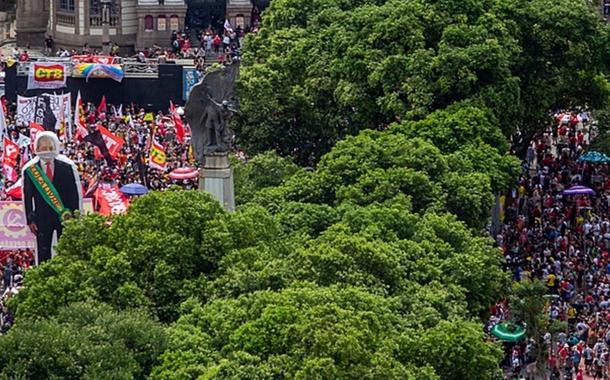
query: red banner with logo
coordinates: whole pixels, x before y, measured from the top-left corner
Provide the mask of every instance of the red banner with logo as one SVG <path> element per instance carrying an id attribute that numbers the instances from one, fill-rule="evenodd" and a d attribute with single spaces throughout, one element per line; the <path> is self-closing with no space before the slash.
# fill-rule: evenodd
<path id="1" fill-rule="evenodd" d="M 65 65 L 60 63 L 39 63 L 35 62 L 30 64 L 28 76 L 28 84 L 27 89 L 57 89 L 66 87 L 66 80 L 67 78 Z"/>
<path id="2" fill-rule="evenodd" d="M 127 211 L 129 204 L 129 199 L 122 193 L 120 191 L 118 185 L 102 184 L 95 190 L 94 196 L 99 207 L 99 214 L 106 216 L 113 214 L 121 214 Z"/>

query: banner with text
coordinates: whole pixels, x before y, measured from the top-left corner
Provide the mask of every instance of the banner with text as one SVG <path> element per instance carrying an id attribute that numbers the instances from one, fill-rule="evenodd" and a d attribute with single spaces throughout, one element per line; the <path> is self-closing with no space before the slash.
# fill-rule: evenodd
<path id="1" fill-rule="evenodd" d="M 27 90 L 36 89 L 57 89 L 66 87 L 66 81 L 67 77 L 66 72 L 66 65 L 59 63 L 46 63 L 32 62 L 29 68 Z"/>
<path id="2" fill-rule="evenodd" d="M 99 214 L 106 216 L 114 214 L 122 214 L 128 211 L 127 210 L 129 205 L 129 199 L 122 193 L 120 191 L 118 185 L 102 184 L 95 190 L 94 196 L 99 206 Z"/>
<path id="3" fill-rule="evenodd" d="M 49 107 L 55 117 L 55 129 L 59 131 L 62 127 L 70 126 L 72 122 L 71 111 L 71 93 L 57 95 L 51 94 L 43 94 L 42 96 L 28 97 L 18 96 L 17 105 L 17 124 L 29 126 L 32 121 L 40 125 L 44 125 L 45 114 Z"/>

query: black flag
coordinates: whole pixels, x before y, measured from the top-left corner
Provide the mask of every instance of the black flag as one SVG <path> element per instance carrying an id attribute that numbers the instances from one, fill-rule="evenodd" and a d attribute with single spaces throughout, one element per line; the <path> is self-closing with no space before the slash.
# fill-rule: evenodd
<path id="1" fill-rule="evenodd" d="M 114 161 L 112 158 L 104 140 L 101 132 L 97 127 L 93 132 L 89 131 L 89 134 L 83 139 L 88 142 L 89 142 L 99 148 L 101 153 L 110 167 L 114 167 Z"/>
<path id="2" fill-rule="evenodd" d="M 55 132 L 56 128 L 57 119 L 53 112 L 51 105 L 51 96 L 44 96 L 44 104 L 45 106 L 43 116 L 42 125 L 46 131 L 50 131 Z"/>

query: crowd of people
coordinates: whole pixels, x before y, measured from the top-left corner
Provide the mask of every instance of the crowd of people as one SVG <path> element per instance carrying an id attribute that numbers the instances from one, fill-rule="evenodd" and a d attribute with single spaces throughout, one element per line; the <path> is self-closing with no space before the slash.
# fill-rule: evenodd
<path id="1" fill-rule="evenodd" d="M 190 60 L 201 76 L 210 64 L 216 63 L 221 64 L 229 64 L 240 57 L 240 50 L 246 31 L 240 27 L 234 29 L 228 24 L 222 33 L 218 33 L 210 26 L 197 34 L 198 43 L 191 43 L 191 34 L 187 32 L 177 31 L 172 32 L 168 48 L 156 45 L 139 50 L 133 56 L 122 56 L 118 45 L 112 42 L 110 46 L 110 56 L 114 58 L 114 63 L 124 63 L 124 59 L 128 58 L 140 63 L 146 63 L 165 64 L 175 62 L 176 58 Z M 86 43 L 80 50 L 74 49 L 69 50 L 64 48 L 55 49 L 55 44 L 51 36 L 46 36 L 44 43 L 44 55 L 62 58 L 78 57 L 79 61 L 87 61 L 85 57 L 96 57 L 105 54 L 99 49 L 94 49 Z M 21 49 L 14 47 L 9 54 L 10 59 L 23 63 L 30 61 L 31 57 L 27 48 Z M 2 58 L 3 63 L 7 60 L 7 56 Z"/>
<path id="2" fill-rule="evenodd" d="M 0 268 L 2 275 L 2 280 L 0 283 L 0 334 L 4 334 L 12 326 L 13 318 L 12 312 L 7 308 L 6 303 L 13 295 L 17 294 L 22 286 L 25 271 L 34 265 L 34 255 L 31 249 L 20 249 L 0 251 Z"/>
<path id="3" fill-rule="evenodd" d="M 190 135 L 187 127 L 187 134 L 182 142 L 176 137 L 175 124 L 169 112 L 158 112 L 155 116 L 134 104 L 119 107 L 120 113 L 114 105 L 107 105 L 107 112 L 103 112 L 90 103 L 84 105 L 87 125 L 90 131 L 102 126 L 125 142 L 112 162 L 95 155 L 95 146 L 89 142 L 75 137 L 70 139 L 60 136 L 63 146 L 63 153 L 76 162 L 85 194 L 90 194 L 101 183 L 113 183 L 120 186 L 130 183 L 140 183 L 152 190 L 163 190 L 172 185 L 180 186 L 185 189 L 196 189 L 198 178 L 188 179 L 171 179 L 169 175 L 173 169 L 185 167 L 192 167 L 196 165 L 192 149 L 190 147 Z M 30 126 L 15 120 L 15 104 L 9 105 L 6 117 L 7 127 L 7 137 L 16 143 L 24 136 L 30 136 Z M 149 168 L 148 162 L 152 138 L 163 146 L 166 154 L 166 170 Z M 0 193 L 0 200 L 14 199 L 6 192 L 14 183 L 5 178 L 5 182 Z M 32 151 L 22 145 L 20 155 L 28 155 Z M 23 157 L 18 161 L 25 162 L 29 157 Z"/>
<path id="4" fill-rule="evenodd" d="M 257 26 L 247 30 L 240 27 L 234 29 L 226 22 L 223 32 L 218 32 L 210 26 L 195 34 L 188 31 L 172 31 L 169 46 L 164 47 L 155 45 L 137 51 L 135 55 L 127 58 L 133 58 L 142 63 L 154 58 L 158 63 L 166 63 L 176 59 L 193 59 L 195 66 L 204 66 L 206 59 L 213 59 L 221 63 L 232 60 L 239 55 L 239 51 L 246 33 L 259 31 Z M 79 50 L 75 49 L 56 48 L 53 38 L 49 34 L 44 41 L 44 55 L 65 58 L 76 56 L 101 55 L 103 51 L 91 47 L 88 43 Z M 14 47 L 11 53 L 13 59 L 22 62 L 26 62 L 31 58 L 27 48 L 21 49 Z M 111 42 L 110 47 L 110 55 L 121 60 L 120 48 L 118 44 Z M 198 41 L 193 44 L 192 39 L 195 35 Z"/>
<path id="5" fill-rule="evenodd" d="M 548 291 L 545 311 L 550 319 L 565 322 L 567 329 L 553 336 L 549 333 L 544 337 L 548 379 L 607 379 L 610 374 L 610 173 L 608 162 L 590 162 L 582 159 L 582 155 L 587 149 L 589 138 L 595 131 L 586 112 L 574 111 L 555 113 L 555 123 L 535 136 L 528 152 L 518 184 L 506 198 L 503 227 L 496 237 L 497 244 L 504 252 L 507 268 L 512 274 L 514 280 L 539 279 L 545 283 Z M 518 344 L 508 347 L 506 363 L 512 367 L 515 379 L 522 379 L 522 373 L 534 380 L 535 366 L 534 341 L 525 340 Z M 494 307 L 491 325 L 510 318 L 510 305 L 503 303 Z M 572 193 L 564 191 L 576 185 L 583 186 L 585 190 Z"/>

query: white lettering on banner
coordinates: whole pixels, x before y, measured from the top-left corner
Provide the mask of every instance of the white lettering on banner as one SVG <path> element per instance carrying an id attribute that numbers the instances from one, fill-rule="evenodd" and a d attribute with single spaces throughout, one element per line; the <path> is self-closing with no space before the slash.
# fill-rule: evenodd
<path id="1" fill-rule="evenodd" d="M 113 214 L 117 214 L 126 212 L 127 208 L 121 196 L 121 194 L 117 193 L 113 188 L 108 190 L 102 190 L 103 197 L 107 200 Z"/>
<path id="2" fill-rule="evenodd" d="M 48 102 L 41 96 L 40 96 L 36 98 L 36 105 L 34 119 L 35 122 L 40 125 L 44 125 L 44 117 Z"/>
<path id="3" fill-rule="evenodd" d="M 118 144 L 116 141 L 109 136 L 105 134 L 102 134 L 103 139 L 109 152 L 111 152 L 111 154 Z"/>
<path id="4" fill-rule="evenodd" d="M 34 121 L 41 125 L 44 118 L 44 112 L 48 102 L 43 98 L 48 97 L 50 101 L 48 103 L 52 111 L 56 118 L 56 129 L 59 129 L 61 124 L 62 120 L 67 124 L 71 124 L 71 93 L 57 95 L 47 94 L 36 97 L 26 97 L 18 96 L 17 107 L 17 122 L 23 125 L 28 125 L 33 121 Z M 61 115 L 62 109 L 64 114 L 63 116 Z M 40 107 L 36 107 L 38 103 Z"/>

